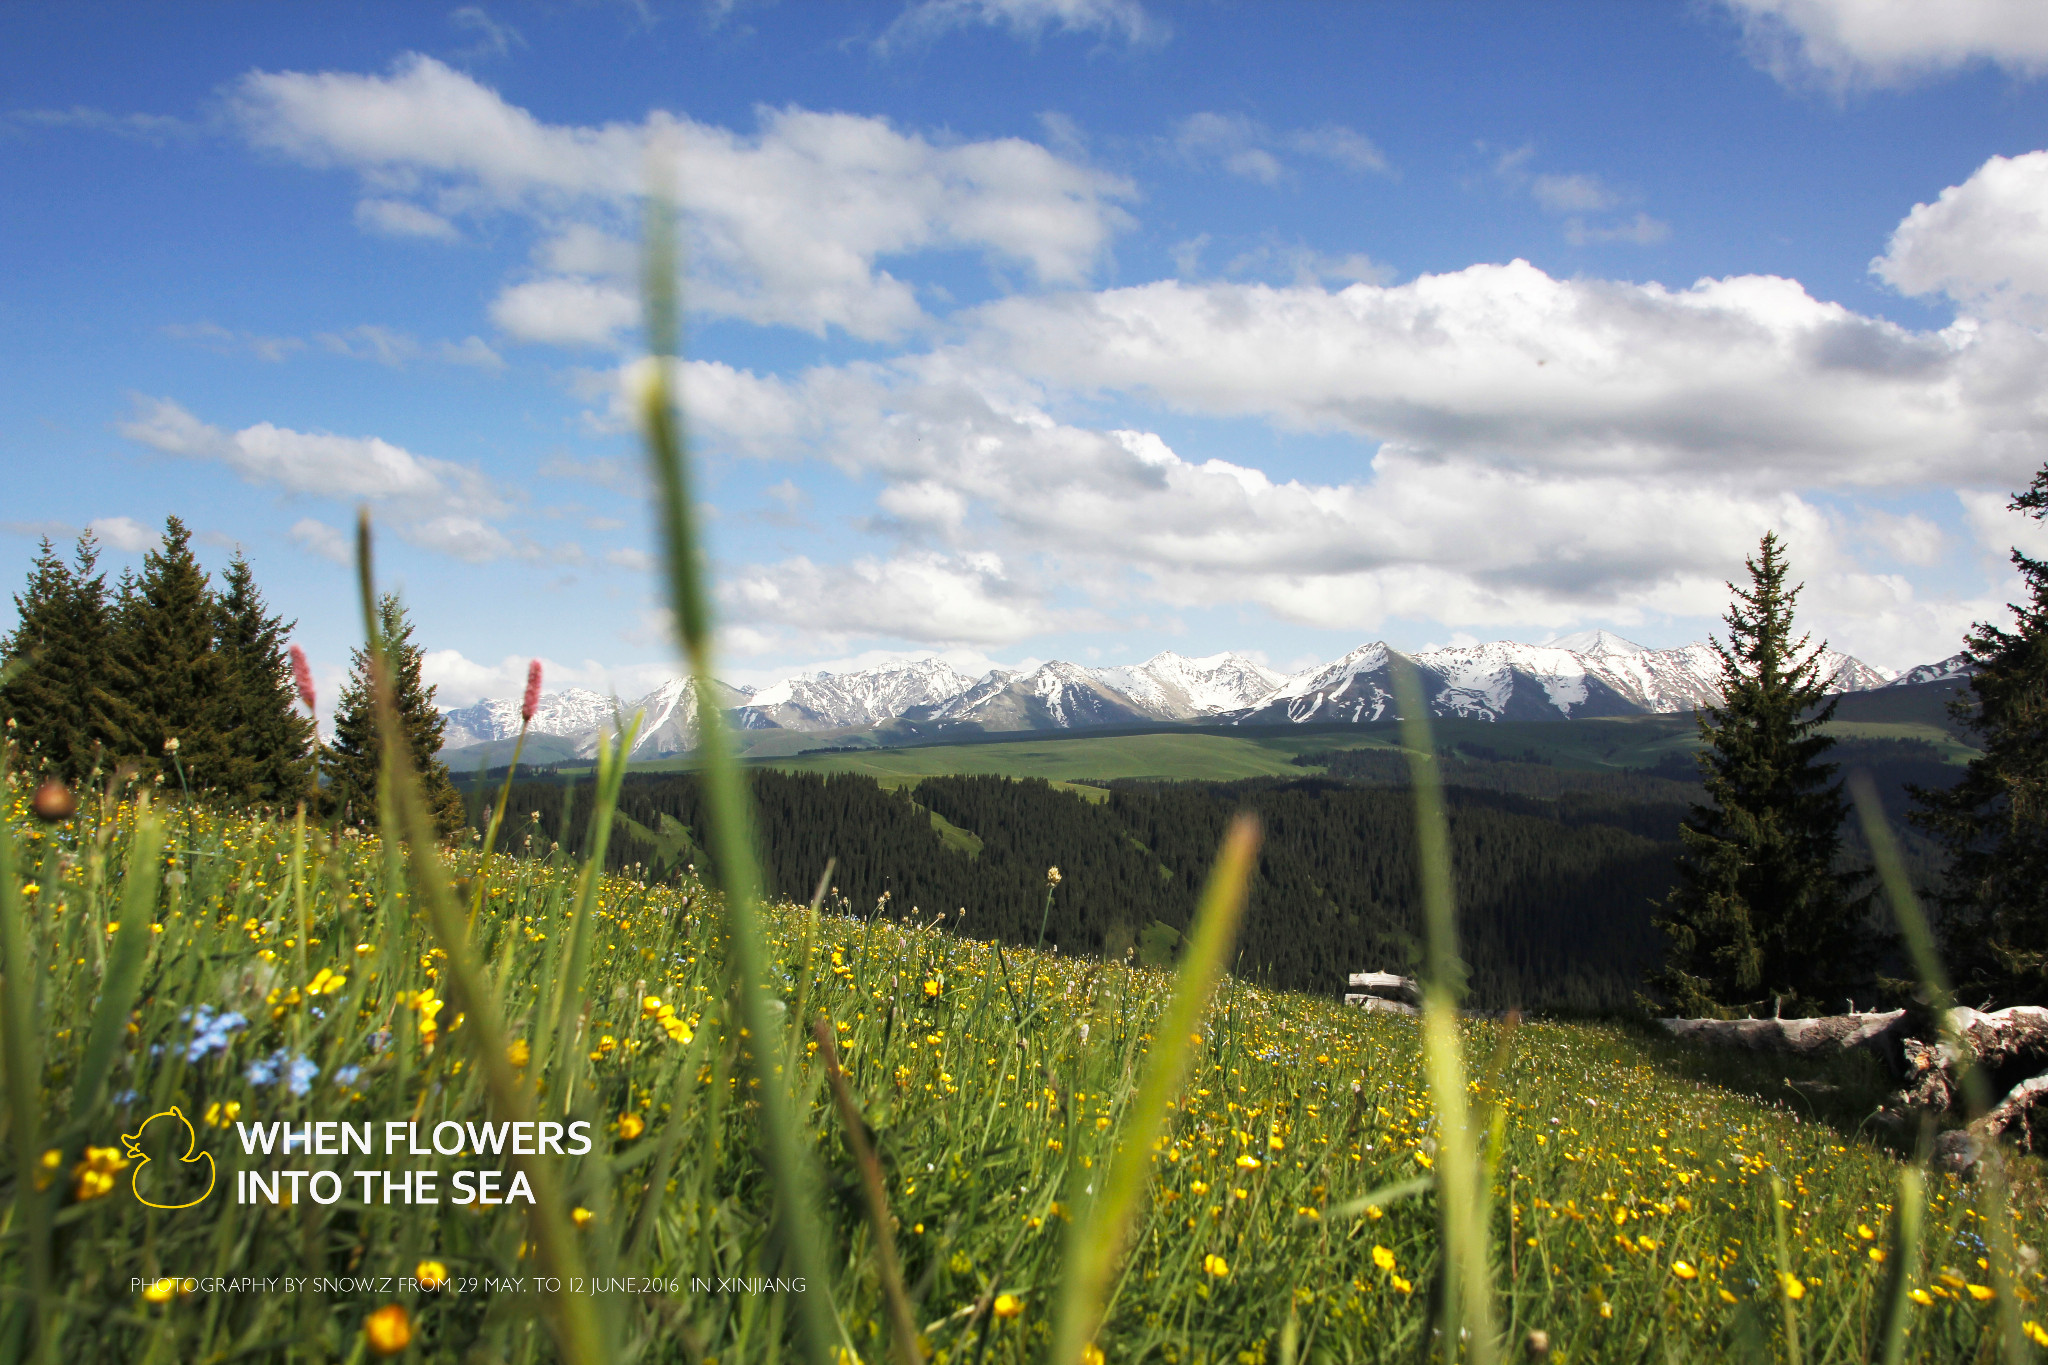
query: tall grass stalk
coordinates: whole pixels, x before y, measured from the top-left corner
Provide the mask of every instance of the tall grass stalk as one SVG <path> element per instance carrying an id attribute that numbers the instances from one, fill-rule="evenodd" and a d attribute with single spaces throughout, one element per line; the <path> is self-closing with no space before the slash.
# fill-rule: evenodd
<path id="1" fill-rule="evenodd" d="M 892 1345 L 900 1365 L 921 1365 L 923 1354 L 918 1341 L 919 1333 L 904 1284 L 882 1166 L 867 1136 L 866 1125 L 846 1081 L 837 1052 L 834 1026 L 823 1016 L 813 1026 L 819 1062 L 823 1068 L 860 1176 L 874 1239 L 877 1268 L 890 1321 Z"/>
<path id="2" fill-rule="evenodd" d="M 1100 1191 L 1074 1222 L 1067 1243 L 1051 1359 L 1061 1365 L 1076 1365 L 1100 1328 L 1108 1286 L 1123 1257 L 1132 1215 L 1146 1187 L 1169 1107 L 1185 1075 L 1200 1023 L 1237 934 L 1260 841 L 1259 825 L 1250 814 L 1234 817 L 1202 893 L 1189 941 L 1167 1009 L 1155 1026 L 1146 1071 L 1117 1134 L 1115 1148 Z"/>
<path id="3" fill-rule="evenodd" d="M 708 571 L 689 481 L 682 416 L 670 384 L 681 343 L 672 198 L 658 182 L 647 203 L 644 298 L 651 364 L 639 407 L 657 491 L 657 506 L 676 628 L 695 686 L 698 766 L 710 816 L 712 849 L 722 887 L 733 982 L 752 1072 L 761 1092 L 760 1128 L 765 1161 L 775 1197 L 775 1226 L 782 1256 L 807 1283 L 798 1300 L 801 1331 L 812 1360 L 826 1362 L 846 1339 L 836 1311 L 816 1197 L 817 1183 L 797 1118 L 783 1010 L 772 1008 L 767 981 L 768 957 L 760 915 L 761 888 L 747 791 L 722 714 L 713 668 L 713 629 L 707 585 Z"/>
<path id="4" fill-rule="evenodd" d="M 1876 867 L 1924 993 L 1959 1072 L 1967 1116 L 1973 1120 L 1987 1112 L 1994 1102 L 1988 1082 L 1957 1026 L 1954 993 L 1929 924 L 1905 868 L 1878 795 L 1867 773 L 1858 771 L 1847 782 Z M 2002 1354 L 2008 1365 L 2017 1365 L 2031 1357 L 2024 1337 L 2013 1271 L 2017 1263 L 2011 1225 L 2010 1189 L 1996 1135 L 1983 1135 L 1980 1214 L 1989 1226 L 1990 1262 Z"/>
<path id="5" fill-rule="evenodd" d="M 494 1118 L 508 1122 L 530 1122 L 536 1119 L 532 1091 L 520 1082 L 510 1057 L 500 1001 L 470 945 L 464 915 L 438 854 L 436 832 L 411 762 L 411 751 L 395 705 L 386 648 L 376 622 L 369 519 L 366 510 L 359 515 L 357 544 L 360 581 L 371 629 L 367 648 L 381 754 L 380 800 L 399 817 L 385 828 L 387 841 L 396 843 L 401 835 L 408 846 L 416 906 L 423 902 L 434 934 L 445 954 L 455 997 L 466 1017 L 463 1032 L 486 1079 Z M 542 1296 L 561 1357 L 570 1365 L 605 1365 L 612 1357 L 604 1324 L 590 1295 L 562 1291 L 561 1284 L 577 1285 L 584 1277 L 584 1258 L 571 1223 L 556 1162 L 542 1155 L 521 1155 L 514 1147 L 512 1160 L 526 1175 L 534 1192 L 529 1224 L 539 1266 L 557 1285 Z"/>
<path id="6" fill-rule="evenodd" d="M 26 1267 L 31 1309 L 23 1316 L 19 1300 L 9 1304 L 5 1318 L 0 1320 L 0 1349 L 13 1356 L 32 1319 L 44 1359 L 53 1355 L 54 1335 L 48 1329 L 49 1298 L 52 1290 L 50 1206 L 30 1174 L 40 1169 L 42 1051 L 40 1033 L 34 1023 L 39 980 L 30 952 L 16 868 L 13 830 L 0 830 L 0 974 L 4 974 L 4 990 L 0 990 L 0 1044 L 5 1050 L 5 1076 L 14 1148 L 16 1219 L 26 1241 L 19 1260 Z M 0 801 L 5 799 L 13 784 L 11 744 L 0 743 Z"/>
<path id="7" fill-rule="evenodd" d="M 1499 1357 L 1492 1270 L 1487 1247 L 1488 1222 L 1478 1148 L 1471 1129 L 1458 1020 L 1463 968 L 1457 957 L 1454 887 L 1449 856 L 1449 830 L 1426 702 L 1414 665 L 1396 656 L 1393 677 L 1416 805 L 1416 843 L 1426 928 L 1422 1023 L 1424 1065 L 1439 1133 L 1437 1161 L 1443 1276 L 1441 1328 L 1445 1361 L 1455 1358 L 1461 1330 L 1468 1359 L 1478 1365 L 1489 1365 Z"/>

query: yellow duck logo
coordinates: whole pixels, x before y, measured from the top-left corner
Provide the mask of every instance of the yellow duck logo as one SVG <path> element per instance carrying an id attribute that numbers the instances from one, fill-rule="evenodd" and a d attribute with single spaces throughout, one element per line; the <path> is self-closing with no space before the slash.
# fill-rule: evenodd
<path id="1" fill-rule="evenodd" d="M 196 1144 L 196 1135 L 189 1121 L 178 1106 L 152 1115 L 141 1124 L 135 1134 L 122 1134 L 122 1141 L 127 1155 L 138 1163 L 132 1177 L 131 1187 L 138 1201 L 155 1208 L 174 1209 L 190 1207 L 202 1202 L 210 1195 L 218 1173 L 210 1153 L 198 1152 Z M 182 1164 L 194 1164 L 203 1160 L 207 1166 L 208 1178 L 205 1190 L 195 1198 L 182 1203 L 170 1204 L 158 1203 L 142 1192 L 143 1169 L 152 1159 L 141 1151 L 140 1144 L 143 1133 L 159 1119 L 171 1119 L 184 1128 L 186 1139 L 186 1153 L 177 1160 Z"/>

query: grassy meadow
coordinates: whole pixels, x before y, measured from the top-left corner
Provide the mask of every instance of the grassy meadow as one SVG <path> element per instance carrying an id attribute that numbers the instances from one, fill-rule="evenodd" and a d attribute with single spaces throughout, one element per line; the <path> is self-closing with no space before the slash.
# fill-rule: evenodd
<path id="1" fill-rule="evenodd" d="M 31 1087 L 39 1126 L 27 1142 L 11 1110 L 0 1248 L 8 1284 L 0 1358 L 88 1361 L 365 1360 L 379 1310 L 407 1311 L 410 1360 L 553 1360 L 532 1227 L 517 1207 L 339 1202 L 234 1205 L 243 1166 L 443 1168 L 495 1161 L 242 1156 L 234 1121 L 477 1122 L 493 1111 L 486 1075 L 405 858 L 376 838 L 299 836 L 291 823 L 167 810 L 160 849 L 137 845 L 134 803 L 96 804 L 57 826 L 36 822 L 18 781 L 6 793 L 21 924 L 42 1055 L 33 1074 L 9 1051 L 9 1088 Z M 1538 1329 L 1556 1361 L 1870 1359 L 1892 1233 L 1895 1158 L 1786 1090 L 1771 1104 L 1702 1080 L 1701 1060 L 1617 1026 L 1467 1021 L 1461 1027 L 1487 1178 L 1487 1240 L 1511 1359 Z M 766 910 L 767 972 L 779 1020 L 829 1019 L 853 1099 L 873 1137 L 920 1343 L 935 1362 L 1044 1360 L 1067 1223 L 1118 1144 L 1172 978 L 1163 972 L 994 947 L 831 899 L 817 912 L 787 903 Z M 778 1273 L 756 1126 L 759 1082 L 746 1073 L 716 892 L 589 875 L 557 856 L 483 859 L 473 844 L 448 856 L 475 916 L 471 942 L 501 1000 L 509 1056 L 544 1116 L 593 1124 L 592 1152 L 554 1161 L 585 1274 L 633 1284 L 594 1298 L 616 1360 L 772 1360 L 791 1334 L 796 1295 L 735 1291 L 732 1280 Z M 1440 1247 L 1431 1178 L 1439 1141 L 1413 1023 L 1225 981 L 1208 1004 L 1188 1081 L 1169 1111 L 1096 1341 L 1105 1359 L 1174 1362 L 1417 1360 L 1429 1358 Z M 887 1311 L 854 1160 L 809 1035 L 786 1022 L 803 1144 L 820 1173 L 824 1258 L 845 1360 L 888 1358 Z M 1987 1238 L 1976 1187 L 1932 1176 L 1923 1252 L 1908 1273 L 1914 1303 L 1905 1359 L 1995 1359 Z M 118 1136 L 174 1103 L 191 1117 L 219 1172 L 213 1195 L 188 1210 L 146 1208 L 131 1194 Z M 94 1013 L 141 888 L 147 928 L 135 1001 L 96 1080 Z M 339 1277 L 358 1287 L 231 1291 L 145 1285 L 162 1277 Z M 2023 1179 L 2014 1224 L 2020 1243 L 2041 1244 L 2039 1188 Z M 2031 1322 L 2041 1277 L 2030 1269 L 2020 1287 Z M 37 1236 L 47 1238 L 47 1276 L 31 1274 Z"/>

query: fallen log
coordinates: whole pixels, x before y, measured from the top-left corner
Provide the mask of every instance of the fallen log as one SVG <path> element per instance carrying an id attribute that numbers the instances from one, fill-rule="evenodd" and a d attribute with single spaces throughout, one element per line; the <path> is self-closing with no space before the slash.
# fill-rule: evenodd
<path id="1" fill-rule="evenodd" d="M 1948 1012 L 1946 1037 L 1927 1014 L 1902 1010 L 1798 1019 L 1662 1019 L 1657 1022 L 1674 1037 L 1755 1051 L 1815 1058 L 1861 1050 L 1878 1055 L 1900 1084 L 1887 1106 L 1895 1120 L 1914 1110 L 1959 1119 L 1966 1109 L 1960 1058 L 1966 1052 L 1995 1091 L 2005 1092 L 1989 1109 L 1965 1124 L 1966 1135 L 1946 1134 L 1940 1162 L 1945 1168 L 1968 1169 L 1985 1139 L 2010 1135 L 2031 1152 L 2038 1131 L 2048 1136 L 2048 1007 L 2016 1006 L 1988 1012 L 1958 1006 Z"/>

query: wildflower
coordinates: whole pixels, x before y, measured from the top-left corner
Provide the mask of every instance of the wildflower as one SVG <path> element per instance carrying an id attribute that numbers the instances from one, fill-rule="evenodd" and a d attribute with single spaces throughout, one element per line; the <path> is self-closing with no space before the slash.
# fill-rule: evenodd
<path id="1" fill-rule="evenodd" d="M 618 1120 L 618 1131 L 621 1138 L 630 1141 L 638 1138 L 645 1131 L 645 1122 L 638 1114 L 629 1112 L 621 1115 Z"/>
<path id="2" fill-rule="evenodd" d="M 414 1329 L 411 1316 L 404 1306 L 392 1302 L 372 1313 L 365 1319 L 364 1330 L 371 1349 L 379 1356 L 393 1356 L 406 1349 L 413 1339 Z"/>
<path id="3" fill-rule="evenodd" d="M 941 983 L 934 979 L 928 979 L 923 984 L 924 995 L 928 998 L 935 998 L 941 993 Z"/>
<path id="4" fill-rule="evenodd" d="M 1781 1272 L 1780 1277 L 1781 1288 L 1785 1297 L 1796 1301 L 1801 1299 L 1805 1296 L 1806 1288 L 1803 1282 L 1795 1276 L 1788 1273 Z"/>
<path id="5" fill-rule="evenodd" d="M 1214 1253 L 1209 1253 L 1204 1257 L 1203 1266 L 1205 1273 L 1214 1278 L 1225 1278 L 1229 1273 L 1229 1266 L 1223 1257 Z"/>
<path id="6" fill-rule="evenodd" d="M 1916 1303 L 1924 1307 L 1929 1307 L 1933 1306 L 1934 1301 L 1931 1295 L 1923 1288 L 1914 1288 L 1908 1292 L 1908 1297 Z"/>
<path id="7" fill-rule="evenodd" d="M 1093 1343 L 1089 1343 L 1083 1347 L 1081 1355 L 1082 1365 L 1104 1365 L 1105 1357 L 1101 1348 Z"/>
<path id="8" fill-rule="evenodd" d="M 424 1259 L 418 1263 L 415 1273 L 422 1289 L 429 1291 L 439 1290 L 449 1279 L 446 1265 L 436 1260 Z"/>
<path id="9" fill-rule="evenodd" d="M 228 1126 L 238 1119 L 242 1107 L 239 1101 L 220 1102 L 214 1100 L 205 1112 L 205 1121 L 209 1126 L 219 1128 Z"/>
<path id="10" fill-rule="evenodd" d="M 83 1202 L 101 1197 L 113 1191 L 115 1175 L 129 1164 L 118 1148 L 87 1146 L 84 1150 L 83 1159 L 74 1166 L 72 1173 L 75 1183 L 75 1194 L 78 1201 Z"/>
<path id="11" fill-rule="evenodd" d="M 540 699 L 543 673 L 540 661 L 537 659 L 530 661 L 526 685 L 521 707 L 522 725 L 530 724 L 537 710 Z"/>
<path id="12" fill-rule="evenodd" d="M 1698 1271 L 1683 1259 L 1674 1262 L 1671 1268 L 1674 1275 L 1683 1280 L 1691 1281 L 1697 1277 Z"/>
<path id="13" fill-rule="evenodd" d="M 189 1063 L 198 1061 L 214 1052 L 226 1050 L 232 1033 L 247 1027 L 248 1020 L 239 1012 L 216 1013 L 210 1006 L 202 1005 L 181 1014 L 179 1021 L 194 1024 L 194 1034 L 185 1048 L 185 1060 Z"/>
<path id="14" fill-rule="evenodd" d="M 517 1039 L 507 1047 L 507 1060 L 515 1067 L 524 1067 L 529 1063 L 531 1054 L 530 1046 L 526 1039 Z"/>
<path id="15" fill-rule="evenodd" d="M 2039 1323 L 2032 1320 L 2027 1320 L 2022 1325 L 2022 1331 L 2035 1345 L 2048 1347 L 2048 1330 L 2044 1330 Z"/>
<path id="16" fill-rule="evenodd" d="M 1238 1155 L 1235 1161 L 1236 1166 L 1245 1170 L 1258 1170 L 1262 1164 L 1258 1158 L 1252 1156 L 1248 1153 Z"/>
<path id="17" fill-rule="evenodd" d="M 1977 1301 L 1984 1302 L 1995 1298 L 1996 1291 L 1988 1286 L 1972 1283 L 1966 1286 L 1968 1294 Z"/>
<path id="18" fill-rule="evenodd" d="M 1285 1150 L 1285 1145 L 1282 1139 L 1277 1135 L 1273 1135 L 1268 1137 L 1268 1149 L 1274 1152 L 1279 1152 Z"/>
<path id="19" fill-rule="evenodd" d="M 275 1084 L 282 1078 L 292 1096 L 302 1097 L 309 1093 L 313 1079 L 319 1074 L 319 1067 L 307 1057 L 292 1055 L 281 1047 L 269 1057 L 252 1062 L 245 1072 L 245 1078 L 251 1085 L 263 1087 Z"/>
<path id="20" fill-rule="evenodd" d="M 1203 1196 L 1209 1193 L 1211 1187 L 1205 1182 L 1197 1180 L 1190 1183 L 1189 1188 L 1190 1192 L 1196 1196 Z"/>
<path id="21" fill-rule="evenodd" d="M 55 1181 L 57 1172 L 61 1169 L 62 1153 L 60 1149 L 52 1148 L 43 1153 L 40 1160 L 41 1169 L 37 1174 L 35 1183 L 37 1189 L 46 1189 Z"/>
<path id="22" fill-rule="evenodd" d="M 1866 1224 L 1859 1224 L 1856 1229 L 1857 1236 L 1864 1240 L 1872 1240 L 1875 1236 L 1874 1230 Z"/>
<path id="23" fill-rule="evenodd" d="M 668 1006 L 657 996 L 649 995 L 644 998 L 642 1004 L 642 1018 L 654 1018 L 662 1015 L 665 1010 L 672 1014 L 672 1009 Z"/>
<path id="24" fill-rule="evenodd" d="M 1062 876 L 1057 866 L 1053 866 L 1048 869 L 1046 879 L 1048 888 L 1056 887 L 1062 882 Z"/>
<path id="25" fill-rule="evenodd" d="M 1320 1220 L 1320 1214 L 1318 1209 L 1308 1206 L 1298 1206 L 1296 1216 L 1312 1220 Z"/>
<path id="26" fill-rule="evenodd" d="M 1024 1302 L 1014 1294 L 1003 1292 L 996 1297 L 993 1307 L 995 1316 L 1004 1319 L 1012 1319 L 1021 1315 L 1024 1310 Z"/>
<path id="27" fill-rule="evenodd" d="M 177 1279 L 170 1277 L 156 1277 L 147 1282 L 143 1290 L 143 1296 L 147 1302 L 154 1304 L 163 1304 L 171 1299 L 177 1287 Z"/>
<path id="28" fill-rule="evenodd" d="M 573 1209 L 571 1214 L 572 1220 L 578 1228 L 586 1227 L 594 1220 L 595 1216 L 589 1209 L 579 1206 Z"/>
<path id="29" fill-rule="evenodd" d="M 1374 1264 L 1383 1271 L 1391 1272 L 1397 1264 L 1395 1255 L 1390 1249 L 1380 1245 L 1375 1245 L 1371 1253 Z"/>
<path id="30" fill-rule="evenodd" d="M 297 644 L 290 646 L 291 672 L 299 698 L 309 713 L 316 712 L 314 685 L 309 663 L 306 654 Z"/>
<path id="31" fill-rule="evenodd" d="M 1390 1282 L 1397 1291 L 1405 1295 L 1411 1294 L 1413 1289 L 1412 1282 L 1399 1275 L 1391 1275 Z"/>
<path id="32" fill-rule="evenodd" d="M 163 753 L 166 755 L 175 755 L 179 749 L 179 740 L 175 737 L 165 739 L 163 746 Z"/>

